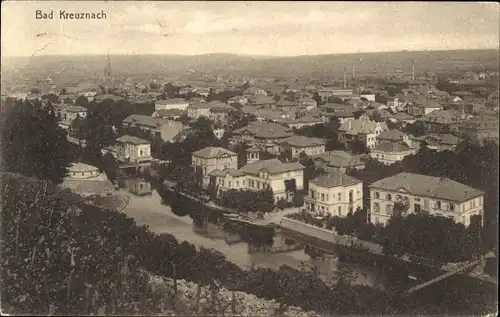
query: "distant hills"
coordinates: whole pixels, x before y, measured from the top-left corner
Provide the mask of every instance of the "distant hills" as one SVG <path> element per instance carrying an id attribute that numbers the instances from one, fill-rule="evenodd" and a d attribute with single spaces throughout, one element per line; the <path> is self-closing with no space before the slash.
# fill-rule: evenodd
<path id="1" fill-rule="evenodd" d="M 191 69 L 201 72 L 216 74 L 229 74 L 252 77 L 268 76 L 273 77 L 317 77 L 330 76 L 341 77 L 344 67 L 350 75 L 354 64 L 357 75 L 369 75 L 380 74 L 384 75 L 400 70 L 407 73 L 411 71 L 411 61 L 415 61 L 417 74 L 427 71 L 443 73 L 473 69 L 499 69 L 499 50 L 456 50 L 452 51 L 412 51 L 344 54 L 298 56 L 292 57 L 250 56 L 230 54 L 211 54 L 187 56 L 183 55 L 119 55 L 111 56 L 112 68 L 113 73 L 117 75 L 136 75 L 167 76 L 171 74 L 181 74 Z M 52 73 L 60 72 L 82 74 L 102 74 L 106 60 L 106 56 L 90 55 L 86 56 L 45 56 L 23 57 L 2 57 L 2 72 L 17 69 L 24 69 L 28 71 L 37 71 L 45 70 Z"/>

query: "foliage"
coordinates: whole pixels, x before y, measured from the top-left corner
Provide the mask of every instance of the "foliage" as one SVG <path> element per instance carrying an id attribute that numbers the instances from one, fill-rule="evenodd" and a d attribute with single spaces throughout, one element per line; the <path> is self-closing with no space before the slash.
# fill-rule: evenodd
<path id="1" fill-rule="evenodd" d="M 308 192 L 309 181 L 319 176 L 326 174 L 326 172 L 323 168 L 319 167 L 316 167 L 311 157 L 307 156 L 303 151 L 299 156 L 299 163 L 303 165 L 305 167 L 303 171 L 304 179 L 303 178 L 304 190 Z"/>
<path id="2" fill-rule="evenodd" d="M 423 123 L 419 121 L 415 121 L 414 123 L 409 123 L 402 127 L 402 132 L 417 137 L 425 135 L 425 129 Z"/>
<path id="3" fill-rule="evenodd" d="M 282 198 L 278 200 L 276 205 L 278 209 L 284 210 L 284 209 L 288 207 L 288 202 L 284 199 Z"/>
<path id="4" fill-rule="evenodd" d="M 302 207 L 304 204 L 304 198 L 306 194 L 302 191 L 297 191 L 294 195 L 292 199 L 292 205 L 295 207 Z"/>
<path id="5" fill-rule="evenodd" d="M 242 190 L 229 190 L 221 194 L 220 199 L 220 204 L 226 207 L 235 209 L 241 212 L 255 212 L 259 211 L 264 213 L 267 212 L 272 212 L 274 204 L 274 200 L 273 193 L 271 189 L 265 189 L 260 191 Z"/>
<path id="6" fill-rule="evenodd" d="M 56 118 L 45 109 L 38 108 L 34 108 L 27 102 L 20 102 L 16 101 L 10 104 L 8 103 L 2 105 L 1 132 L 2 158 L 1 170 L 16 173 L 37 178 L 50 180 L 56 183 L 60 183 L 67 173 L 67 168 L 71 162 L 70 145 L 66 138 L 66 132 L 58 126 Z"/>

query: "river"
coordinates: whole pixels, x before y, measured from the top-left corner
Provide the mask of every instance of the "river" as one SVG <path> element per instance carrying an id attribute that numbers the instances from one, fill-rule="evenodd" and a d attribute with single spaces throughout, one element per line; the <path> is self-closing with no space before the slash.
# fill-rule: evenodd
<path id="1" fill-rule="evenodd" d="M 252 266 L 277 269 L 285 264 L 295 268 L 300 269 L 302 263 L 317 266 L 320 272 L 320 276 L 326 281 L 330 281 L 334 278 L 336 270 L 341 266 L 347 266 L 354 275 L 353 283 L 366 285 L 383 289 L 386 284 L 387 279 L 379 269 L 373 266 L 342 262 L 337 259 L 329 260 L 313 259 L 302 250 L 293 251 L 284 253 L 266 253 L 260 252 L 249 254 L 249 244 L 244 242 L 230 243 L 226 242 L 225 237 L 231 236 L 214 224 L 208 223 L 205 228 L 200 228 L 189 215 L 179 216 L 173 212 L 171 207 L 162 203 L 162 199 L 156 190 L 152 189 L 150 194 L 139 196 L 133 194 L 126 188 L 121 188 L 118 193 L 129 198 L 129 203 L 123 212 L 135 220 L 138 225 L 148 225 L 151 231 L 157 233 L 168 233 L 174 235 L 180 242 L 186 241 L 198 247 L 212 248 L 224 254 L 228 260 L 243 268 L 248 268 Z M 274 240 L 279 244 L 285 239 L 278 234 Z"/>
<path id="2" fill-rule="evenodd" d="M 194 217 L 197 210 L 189 210 L 189 203 L 174 203 L 174 211 L 171 206 L 172 202 L 164 201 L 158 192 L 151 188 L 151 184 L 136 180 L 127 180 L 125 186 L 119 189 L 118 195 L 128 197 L 130 203 L 122 210 L 125 214 L 134 219 L 138 225 L 147 225 L 152 232 L 159 233 L 168 233 L 174 235 L 179 242 L 186 241 L 198 247 L 212 248 L 224 254 L 228 260 L 243 268 L 248 268 L 252 266 L 277 269 L 283 265 L 287 265 L 299 269 L 302 263 L 316 266 L 319 270 L 321 278 L 327 282 L 332 280 L 339 268 L 345 267 L 354 274 L 353 284 L 365 285 L 380 289 L 389 289 L 397 285 L 407 288 L 419 282 L 410 280 L 406 269 L 399 270 L 390 268 L 385 263 L 380 266 L 374 266 L 370 263 L 356 263 L 336 259 L 328 261 L 313 259 L 302 250 L 283 253 L 249 253 L 249 244 L 242 242 L 228 244 L 224 238 L 231 236 L 219 227 L 209 222 L 205 223 L 204 227 L 194 222 L 190 215 Z M 485 310 L 489 311 L 496 307 L 495 290 L 494 284 L 482 283 L 472 279 L 465 279 L 459 276 L 453 276 L 416 294 L 412 298 L 413 310 L 428 314 L 441 314 L 455 312 L 459 314 L 484 314 Z M 278 235 L 274 238 L 274 244 L 282 242 L 283 238 Z M 428 276 L 423 276 L 421 280 L 428 280 Z M 142 191 L 142 195 L 133 194 Z"/>

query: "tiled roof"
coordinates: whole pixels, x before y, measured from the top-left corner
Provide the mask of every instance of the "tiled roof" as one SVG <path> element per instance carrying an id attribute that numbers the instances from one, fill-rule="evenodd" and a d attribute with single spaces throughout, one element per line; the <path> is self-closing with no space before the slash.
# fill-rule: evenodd
<path id="1" fill-rule="evenodd" d="M 76 163 L 72 163 L 70 167 L 68 169 L 69 172 L 85 172 L 98 170 L 98 168 L 90 165 L 78 162 Z"/>
<path id="2" fill-rule="evenodd" d="M 381 142 L 377 147 L 372 150 L 374 151 L 378 151 L 390 153 L 396 153 L 413 150 L 409 147 L 409 146 L 402 142 L 389 142 L 391 143 L 385 142 Z"/>
<path id="3" fill-rule="evenodd" d="M 290 124 L 291 123 L 323 123 L 323 121 L 319 118 L 315 117 L 311 115 L 307 115 L 305 116 L 300 118 L 287 121 L 286 123 Z"/>
<path id="4" fill-rule="evenodd" d="M 406 135 L 405 133 L 400 131 L 396 129 L 395 129 L 388 131 L 384 131 L 376 137 L 376 138 L 380 140 L 397 141 L 403 140 L 403 139 Z"/>
<path id="5" fill-rule="evenodd" d="M 143 144 L 150 144 L 150 142 L 146 140 L 142 139 L 133 136 L 127 135 L 125 135 L 120 137 L 115 141 L 125 143 L 130 143 L 138 145 Z"/>
<path id="6" fill-rule="evenodd" d="M 205 158 L 219 158 L 227 156 L 236 156 L 237 154 L 224 148 L 220 147 L 209 147 L 193 152 L 192 155 L 195 156 Z"/>
<path id="7" fill-rule="evenodd" d="M 409 173 L 401 173 L 394 176 L 382 179 L 370 185 L 369 187 L 395 191 L 402 189 L 407 192 L 417 196 L 423 196 L 452 201 L 457 202 L 462 202 L 479 196 L 483 194 L 481 191 L 457 182 L 447 178 L 433 177 L 424 175 Z"/>
<path id="8" fill-rule="evenodd" d="M 243 113 L 247 114 L 251 114 L 252 115 L 256 113 L 260 108 L 261 107 L 256 106 L 252 106 L 246 105 L 240 108 L 240 109 Z"/>
<path id="9" fill-rule="evenodd" d="M 351 167 L 355 166 L 364 165 L 359 156 L 354 156 L 344 151 L 329 151 L 322 154 L 317 155 L 313 155 L 312 158 L 314 161 L 321 160 L 325 162 L 328 165 L 336 167 Z"/>
<path id="10" fill-rule="evenodd" d="M 288 172 L 292 171 L 301 170 L 305 167 L 300 164 L 296 162 L 288 163 L 284 163 L 279 160 L 275 158 L 273 159 L 265 160 L 261 160 L 245 165 L 239 170 L 246 174 L 259 175 L 261 170 L 265 170 L 271 174 L 276 174 Z"/>
<path id="11" fill-rule="evenodd" d="M 310 183 L 323 187 L 330 188 L 341 186 L 351 186 L 357 184 L 362 183 L 362 181 L 341 172 L 334 171 L 324 175 L 315 178 L 310 181 Z"/>
<path id="12" fill-rule="evenodd" d="M 226 177 L 224 176 L 229 173 L 230 175 L 234 177 L 238 177 L 245 176 L 245 173 L 241 172 L 241 171 L 230 168 L 228 168 L 221 170 L 217 169 L 210 172 L 209 175 L 210 176 Z"/>
<path id="13" fill-rule="evenodd" d="M 254 122 L 245 127 L 236 130 L 232 133 L 241 134 L 247 132 L 253 135 L 258 138 L 283 138 L 288 137 L 293 135 L 293 130 L 287 128 L 282 125 L 274 123 L 262 123 Z"/>
<path id="14" fill-rule="evenodd" d="M 307 147 L 323 145 L 325 144 L 325 141 L 321 139 L 317 138 L 311 138 L 303 136 L 299 136 L 295 135 L 280 141 L 280 143 L 285 143 L 291 146 L 296 147 Z"/>
<path id="15" fill-rule="evenodd" d="M 416 140 L 422 141 L 428 138 L 433 138 L 437 140 L 443 144 L 450 145 L 454 145 L 458 144 L 461 140 L 460 138 L 450 134 L 428 134 L 423 136 L 414 138 Z"/>
<path id="16" fill-rule="evenodd" d="M 387 125 L 383 122 L 377 123 L 377 122 L 365 119 L 352 119 L 344 122 L 339 129 L 347 133 L 355 135 L 360 134 L 371 134 L 375 133 L 375 130 L 379 124 L 382 130 L 387 130 Z"/>
<path id="17" fill-rule="evenodd" d="M 282 99 L 276 103 L 276 107 L 293 107 L 297 105 L 297 103 L 283 99 Z"/>
<path id="18" fill-rule="evenodd" d="M 247 88 L 244 92 L 244 94 L 256 94 L 260 91 L 262 90 L 262 89 L 255 87 L 251 87 Z"/>

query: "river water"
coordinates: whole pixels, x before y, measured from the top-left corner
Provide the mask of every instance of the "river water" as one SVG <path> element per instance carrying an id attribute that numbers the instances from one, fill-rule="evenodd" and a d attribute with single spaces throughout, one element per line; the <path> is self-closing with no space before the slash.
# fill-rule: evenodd
<path id="1" fill-rule="evenodd" d="M 329 260 L 313 259 L 302 250 L 298 250 L 284 253 L 249 253 L 249 244 L 244 242 L 229 243 L 224 239 L 231 235 L 222 230 L 219 226 L 209 223 L 203 228 L 196 224 L 189 215 L 179 216 L 173 212 L 171 207 L 162 203 L 162 199 L 154 188 L 149 195 L 138 196 L 133 194 L 126 188 L 122 188 L 117 192 L 121 195 L 129 197 L 129 203 L 123 212 L 135 220 L 138 225 L 148 225 L 151 231 L 157 233 L 168 233 L 174 235 L 180 242 L 186 241 L 198 247 L 212 248 L 224 254 L 228 260 L 243 268 L 248 268 L 252 266 L 276 269 L 286 264 L 299 270 L 302 263 L 317 266 L 322 278 L 327 281 L 331 281 L 334 277 L 337 270 L 340 266 L 347 266 L 354 275 L 353 283 L 366 285 L 383 289 L 387 279 L 379 269 L 373 266 L 342 262 L 337 259 Z M 277 234 L 274 245 L 279 244 L 285 239 Z"/>
<path id="2" fill-rule="evenodd" d="M 152 232 L 159 233 L 168 233 L 174 235 L 180 242 L 187 241 L 195 246 L 215 249 L 225 255 L 228 260 L 243 268 L 248 268 L 252 266 L 277 269 L 283 265 L 287 265 L 300 270 L 302 263 L 316 266 L 320 272 L 320 277 L 327 282 L 332 280 L 337 270 L 342 267 L 347 267 L 354 275 L 353 284 L 365 285 L 380 289 L 389 289 L 396 285 L 402 285 L 406 288 L 419 282 L 409 280 L 407 269 L 399 270 L 388 269 L 387 265 L 375 266 L 370 263 L 363 264 L 335 259 L 327 261 L 312 258 L 302 250 L 283 253 L 249 253 L 249 244 L 244 242 L 228 243 L 224 238 L 232 236 L 225 232 L 218 226 L 209 222 L 204 225 L 196 224 L 190 216 L 197 211 L 187 210 L 192 207 L 174 202 L 175 210 L 169 205 L 173 202 L 164 201 L 157 191 L 151 188 L 150 184 L 143 181 L 129 180 L 117 193 L 121 196 L 128 197 L 130 203 L 122 210 L 125 214 L 134 219 L 138 225 L 147 225 Z M 415 309 L 423 307 L 422 312 L 433 314 L 442 314 L 454 311 L 458 314 L 483 314 L 483 307 L 495 308 L 494 286 L 484 284 L 454 276 L 434 285 L 415 295 L 413 304 Z M 274 240 L 274 245 L 283 243 L 284 238 L 277 234 Z M 422 280 L 429 280 L 429 276 L 422 276 Z M 137 195 L 138 191 L 145 195 Z"/>

